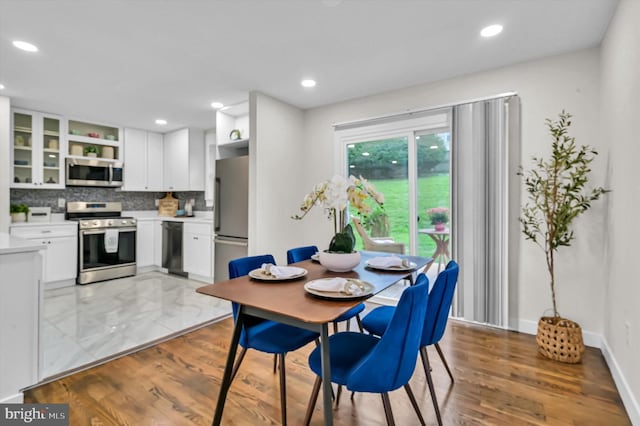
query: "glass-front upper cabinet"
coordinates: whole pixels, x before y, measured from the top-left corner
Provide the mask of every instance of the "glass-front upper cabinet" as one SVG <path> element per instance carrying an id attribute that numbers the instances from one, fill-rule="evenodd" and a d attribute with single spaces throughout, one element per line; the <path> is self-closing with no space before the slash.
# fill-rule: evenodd
<path id="1" fill-rule="evenodd" d="M 54 115 L 30 111 L 13 109 L 12 113 L 13 129 L 12 169 L 13 173 L 11 187 L 16 188 L 64 188 L 64 166 L 62 153 L 64 153 L 62 135 L 64 135 L 62 118 Z"/>

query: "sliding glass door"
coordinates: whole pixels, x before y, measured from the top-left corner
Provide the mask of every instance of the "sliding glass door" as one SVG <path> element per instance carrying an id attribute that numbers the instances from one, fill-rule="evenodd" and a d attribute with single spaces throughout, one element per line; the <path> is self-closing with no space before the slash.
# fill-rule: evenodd
<path id="1" fill-rule="evenodd" d="M 450 138 L 448 112 L 438 111 L 431 114 L 399 122 L 374 125 L 365 129 L 351 129 L 339 133 L 347 174 L 368 179 L 385 197 L 384 209 L 378 209 L 362 221 L 369 236 L 405 244 L 405 253 L 429 256 L 436 254 L 439 246 L 444 247 L 437 236 L 430 232 L 431 225 L 428 209 L 446 209 L 447 218 L 450 213 Z M 358 234 L 359 248 L 363 247 Z M 443 225 L 449 226 L 446 220 Z"/>
<path id="2" fill-rule="evenodd" d="M 358 177 L 363 177 L 372 183 L 385 197 L 384 208 L 377 208 L 366 218 L 362 222 L 364 228 L 372 238 L 390 239 L 405 244 L 407 254 L 410 242 L 409 223 L 409 190 L 408 169 L 409 165 L 408 148 L 408 139 L 405 135 L 392 138 L 346 144 L 346 153 L 348 174 Z M 356 234 L 359 248 L 363 248 L 360 236 Z"/>
<path id="3" fill-rule="evenodd" d="M 415 138 L 416 144 L 416 162 L 417 234 L 416 238 L 417 244 L 416 254 L 422 256 L 433 256 L 435 260 L 432 267 L 438 271 L 444 267 L 450 258 L 450 249 L 449 245 L 451 229 L 450 221 L 451 213 L 451 176 L 450 171 L 451 135 L 448 129 L 434 129 L 436 130 L 416 132 Z"/>

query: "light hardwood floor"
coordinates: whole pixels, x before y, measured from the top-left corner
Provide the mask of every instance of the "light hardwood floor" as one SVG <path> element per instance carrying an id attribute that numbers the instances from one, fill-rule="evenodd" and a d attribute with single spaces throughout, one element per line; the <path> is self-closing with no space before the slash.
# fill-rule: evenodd
<path id="1" fill-rule="evenodd" d="M 428 349 L 444 424 L 541 425 L 626 425 L 630 424 L 600 350 L 587 348 L 581 364 L 563 364 L 548 360 L 537 354 L 534 336 L 463 323 L 451 320 L 441 346 L 457 380 L 453 386 L 433 347 Z M 70 403 L 70 425 L 210 425 L 212 419 L 233 325 L 232 320 L 228 319 L 218 323 L 110 362 L 27 391 L 24 402 Z M 278 375 L 273 373 L 271 355 L 249 351 L 229 392 L 222 424 L 252 425 L 281 424 Z M 308 370 L 307 357 L 314 345 L 288 355 L 286 360 L 288 424 L 297 426 L 302 422 L 315 376 Z M 347 393 L 343 393 L 338 409 L 334 411 L 336 425 L 385 425 L 382 402 L 377 394 L 356 394 L 353 403 Z M 427 424 L 437 424 L 422 366 L 418 363 L 411 384 Z M 390 394 L 397 425 L 414 425 L 419 423 L 402 388 Z M 312 425 L 323 425 L 321 395 L 312 419 Z"/>

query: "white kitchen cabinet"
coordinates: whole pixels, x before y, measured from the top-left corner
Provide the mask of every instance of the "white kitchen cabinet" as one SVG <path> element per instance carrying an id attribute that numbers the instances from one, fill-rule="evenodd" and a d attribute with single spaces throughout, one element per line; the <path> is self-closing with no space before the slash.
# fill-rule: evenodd
<path id="1" fill-rule="evenodd" d="M 68 142 L 68 157 L 82 159 L 95 157 L 110 162 L 118 162 L 122 161 L 122 128 L 116 126 L 101 124 L 84 122 L 76 120 L 68 120 L 67 124 L 68 130 L 67 138 Z M 95 147 L 95 155 L 89 153 Z"/>
<path id="2" fill-rule="evenodd" d="M 155 221 L 150 220 L 148 221 L 138 220 L 137 224 L 136 247 L 137 267 L 139 271 L 142 268 L 147 268 L 154 265 L 155 255 Z"/>
<path id="3" fill-rule="evenodd" d="M 162 240 L 163 236 L 162 229 L 162 220 L 154 221 L 154 265 L 160 268 L 162 265 Z"/>
<path id="4" fill-rule="evenodd" d="M 218 147 L 225 146 L 246 147 L 250 136 L 249 105 L 247 101 L 233 106 L 224 111 L 216 111 L 216 125 L 217 143 Z"/>
<path id="5" fill-rule="evenodd" d="M 124 139 L 123 143 L 124 153 L 124 181 L 122 190 L 129 191 L 163 191 L 163 138 L 161 134 L 135 129 L 126 128 L 124 131 Z"/>
<path id="6" fill-rule="evenodd" d="M 13 132 L 12 147 L 11 188 L 64 188 L 64 161 L 65 143 L 62 117 L 33 111 L 14 109 L 12 113 L 12 126 Z"/>
<path id="7" fill-rule="evenodd" d="M 205 144 L 203 131 L 196 129 L 187 128 L 164 134 L 163 182 L 164 190 L 171 191 L 204 191 L 205 171 Z"/>
<path id="8" fill-rule="evenodd" d="M 25 247 L 15 247 L 14 251 L 9 246 L 12 242 L 8 235 L 0 233 L 0 303 L 0 341 L 2 345 L 0 352 L 0 403 L 22 403 L 24 399 L 21 389 L 36 384 L 39 379 L 40 363 L 39 352 L 39 316 L 41 305 L 41 256 L 37 246 Z"/>
<path id="9" fill-rule="evenodd" d="M 200 223 L 196 224 L 184 222 L 183 231 L 183 267 L 185 272 L 196 275 L 205 280 L 211 281 L 213 276 L 212 261 L 212 226 L 209 224 L 204 224 Z"/>
<path id="10" fill-rule="evenodd" d="M 72 223 L 62 225 L 38 224 L 12 225 L 10 229 L 10 235 L 33 241 L 47 247 L 43 252 L 43 280 L 47 288 L 54 288 L 75 285 L 77 273 L 78 244 L 77 241 L 77 224 Z"/>

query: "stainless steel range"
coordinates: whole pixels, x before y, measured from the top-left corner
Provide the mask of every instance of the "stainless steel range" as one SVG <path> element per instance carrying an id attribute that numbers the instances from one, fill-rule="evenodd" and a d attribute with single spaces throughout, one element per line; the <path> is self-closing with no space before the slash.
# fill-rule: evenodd
<path id="1" fill-rule="evenodd" d="M 127 217 L 122 217 L 122 204 L 118 202 L 68 202 L 66 216 L 67 220 L 76 220 L 79 224 L 78 253 L 78 271 L 77 284 L 83 284 L 134 275 L 136 271 L 136 242 L 137 222 L 135 218 Z"/>

